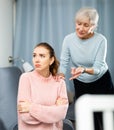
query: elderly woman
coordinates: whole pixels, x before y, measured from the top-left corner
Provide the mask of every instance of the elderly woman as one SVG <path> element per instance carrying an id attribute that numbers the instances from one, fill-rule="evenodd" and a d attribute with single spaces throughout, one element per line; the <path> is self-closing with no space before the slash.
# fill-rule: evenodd
<path id="1" fill-rule="evenodd" d="M 71 76 L 70 80 L 73 80 L 75 91 L 75 100 L 79 97 L 84 94 L 112 94 L 114 93 L 113 89 L 113 85 L 110 73 L 108 69 L 108 66 L 106 62 L 107 48 L 107 41 L 106 37 L 99 33 L 95 31 L 98 23 L 99 16 L 97 10 L 93 8 L 82 8 L 76 13 L 75 20 L 75 32 L 72 33 L 68 35 L 64 38 L 61 55 L 60 62 L 60 76 L 65 76 L 70 59 L 72 61 Z"/>

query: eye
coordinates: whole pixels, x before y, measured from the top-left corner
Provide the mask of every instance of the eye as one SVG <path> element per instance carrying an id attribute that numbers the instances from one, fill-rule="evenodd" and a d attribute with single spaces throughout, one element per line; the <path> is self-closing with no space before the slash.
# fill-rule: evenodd
<path id="1" fill-rule="evenodd" d="M 85 27 L 89 27 L 89 24 L 85 23 L 87 24 L 84 24 Z"/>
<path id="2" fill-rule="evenodd" d="M 41 54 L 40 55 L 41 58 L 45 58 L 45 55 Z"/>
<path id="3" fill-rule="evenodd" d="M 37 54 L 33 54 L 33 57 L 37 56 L 35 55 Z"/>
<path id="4" fill-rule="evenodd" d="M 77 25 L 81 25 L 81 22 L 77 22 Z"/>

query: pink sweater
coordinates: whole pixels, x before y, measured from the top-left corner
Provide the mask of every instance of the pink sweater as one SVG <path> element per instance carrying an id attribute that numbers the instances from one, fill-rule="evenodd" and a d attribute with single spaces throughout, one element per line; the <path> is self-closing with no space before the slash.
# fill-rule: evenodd
<path id="1" fill-rule="evenodd" d="M 18 118 L 19 130 L 62 130 L 62 121 L 65 117 L 67 112 L 68 106 L 68 102 L 66 86 L 64 80 L 60 80 L 59 82 L 55 81 L 55 80 L 52 75 L 50 77 L 46 78 L 45 78 L 40 75 L 34 70 L 34 71 L 26 73 L 23 73 L 20 78 L 18 94 L 18 102 L 20 101 L 27 100 L 31 102 L 32 104 L 30 108 L 30 112 L 28 113 L 18 113 Z M 67 103 L 67 104 L 56 105 L 57 98 L 66 99 Z"/>

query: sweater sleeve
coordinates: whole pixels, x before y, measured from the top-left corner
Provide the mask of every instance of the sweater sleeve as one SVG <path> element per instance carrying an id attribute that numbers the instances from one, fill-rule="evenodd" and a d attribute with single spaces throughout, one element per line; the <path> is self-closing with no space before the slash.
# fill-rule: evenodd
<path id="1" fill-rule="evenodd" d="M 41 122 L 48 123 L 52 123 L 57 122 L 64 119 L 66 115 L 68 107 L 68 100 L 66 86 L 64 81 L 62 80 L 63 81 L 59 83 L 62 85 L 60 85 L 58 97 L 67 101 L 65 102 L 67 103 L 58 105 L 55 104 L 51 106 L 49 106 L 38 104 L 32 103 L 32 105 L 30 111 L 31 116 L 32 116 Z"/>
<path id="2" fill-rule="evenodd" d="M 22 74 L 20 78 L 19 84 L 18 95 L 18 99 L 17 104 L 21 101 L 26 101 L 24 100 L 31 102 L 31 97 L 30 99 L 31 95 L 30 97 L 31 94 L 30 83 L 29 79 L 26 74 Z M 22 121 L 23 120 L 25 123 L 30 124 L 39 124 L 40 123 L 39 120 L 31 116 L 30 113 L 19 113 L 18 111 L 19 119 L 20 117 Z"/>
<path id="3" fill-rule="evenodd" d="M 104 70 L 102 69 L 107 69 L 104 67 L 106 67 L 105 63 L 107 50 L 107 40 L 106 39 L 102 40 L 102 41 L 98 49 L 95 61 L 93 66 L 94 70 L 94 74 L 98 74 Z"/>
<path id="4" fill-rule="evenodd" d="M 60 61 L 60 65 L 59 70 L 61 74 L 62 72 L 65 76 L 67 70 L 68 64 L 69 66 L 70 57 L 70 53 L 69 48 L 67 42 L 67 37 L 65 37 L 63 41 L 62 49 L 61 54 Z"/>

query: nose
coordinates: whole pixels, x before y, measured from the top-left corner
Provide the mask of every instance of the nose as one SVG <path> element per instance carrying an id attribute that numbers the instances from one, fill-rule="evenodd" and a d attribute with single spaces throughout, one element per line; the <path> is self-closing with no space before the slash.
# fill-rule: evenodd
<path id="1" fill-rule="evenodd" d="M 34 61 L 38 63 L 39 62 L 40 62 L 39 56 L 36 56 L 34 59 Z"/>
<path id="2" fill-rule="evenodd" d="M 84 30 L 83 24 L 82 26 L 79 27 L 81 28 L 79 28 L 81 31 Z"/>

